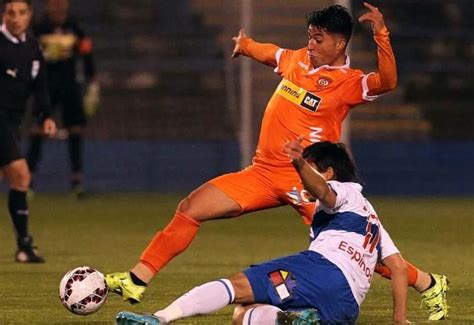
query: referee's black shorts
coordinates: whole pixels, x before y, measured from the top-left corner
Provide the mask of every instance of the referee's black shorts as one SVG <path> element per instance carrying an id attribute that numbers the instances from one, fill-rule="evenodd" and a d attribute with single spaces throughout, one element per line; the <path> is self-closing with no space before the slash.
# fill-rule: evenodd
<path id="1" fill-rule="evenodd" d="M 0 114 L 0 168 L 2 168 L 14 161 L 23 158 L 21 153 L 20 138 L 20 132 L 19 128 L 22 114 Z"/>

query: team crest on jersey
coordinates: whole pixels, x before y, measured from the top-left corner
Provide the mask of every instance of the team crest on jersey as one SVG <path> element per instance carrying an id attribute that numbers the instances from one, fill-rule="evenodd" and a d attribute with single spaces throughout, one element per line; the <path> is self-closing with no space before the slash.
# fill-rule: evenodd
<path id="1" fill-rule="evenodd" d="M 289 272 L 285 270 L 276 270 L 268 274 L 269 279 L 274 287 L 279 298 L 283 302 L 291 297 L 296 286 L 296 280 L 294 276 Z"/>
<path id="2" fill-rule="evenodd" d="M 328 86 L 331 82 L 332 80 L 330 78 L 324 77 L 320 77 L 322 78 L 319 78 L 317 82 L 317 86 L 320 88 L 324 88 Z"/>

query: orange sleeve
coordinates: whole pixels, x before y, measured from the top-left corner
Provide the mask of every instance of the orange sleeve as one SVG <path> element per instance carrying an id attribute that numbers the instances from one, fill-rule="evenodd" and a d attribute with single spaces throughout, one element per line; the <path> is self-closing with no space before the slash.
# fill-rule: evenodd
<path id="1" fill-rule="evenodd" d="M 277 64 L 276 53 L 280 48 L 274 44 L 266 43 L 260 43 L 256 42 L 250 38 L 246 38 L 241 40 L 240 44 L 241 50 L 241 54 L 249 57 L 254 59 L 259 62 L 276 68 Z"/>
<path id="2" fill-rule="evenodd" d="M 379 95 L 395 88 L 397 84 L 397 73 L 395 57 L 390 42 L 388 28 L 385 28 L 381 31 L 373 36 L 377 45 L 378 67 L 378 71 L 368 75 L 367 80 L 368 95 Z"/>
<path id="3" fill-rule="evenodd" d="M 79 48 L 79 53 L 82 55 L 92 54 L 93 47 L 92 40 L 89 38 L 87 37 L 80 40 L 78 48 Z"/>

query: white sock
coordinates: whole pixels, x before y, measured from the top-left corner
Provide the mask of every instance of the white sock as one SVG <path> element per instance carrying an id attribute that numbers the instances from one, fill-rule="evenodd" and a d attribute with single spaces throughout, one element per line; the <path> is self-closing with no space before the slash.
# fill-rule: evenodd
<path id="1" fill-rule="evenodd" d="M 283 311 L 279 308 L 271 305 L 260 305 L 246 311 L 244 315 L 243 321 L 242 325 L 261 325 L 276 324 L 277 316 L 277 312 Z"/>
<path id="2" fill-rule="evenodd" d="M 177 299 L 170 305 L 164 309 L 156 312 L 155 316 L 164 318 L 167 323 L 181 318 L 197 315 L 209 314 L 217 311 L 232 303 L 235 297 L 234 289 L 230 281 L 225 279 L 215 281 L 206 283 L 200 286 L 194 288 Z"/>

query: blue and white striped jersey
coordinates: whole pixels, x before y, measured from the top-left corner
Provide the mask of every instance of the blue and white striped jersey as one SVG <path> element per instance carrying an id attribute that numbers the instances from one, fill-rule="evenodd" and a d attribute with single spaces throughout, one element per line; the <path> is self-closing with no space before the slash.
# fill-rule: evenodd
<path id="1" fill-rule="evenodd" d="M 378 258 L 382 259 L 399 252 L 389 235 L 384 229 L 372 206 L 362 194 L 362 186 L 357 183 L 331 181 L 327 182 L 337 195 L 337 201 L 335 207 L 331 209 L 324 207 L 319 202 L 310 231 L 310 249 L 319 253 L 341 269 L 344 274 L 359 305 L 361 304 L 367 294 Z"/>

